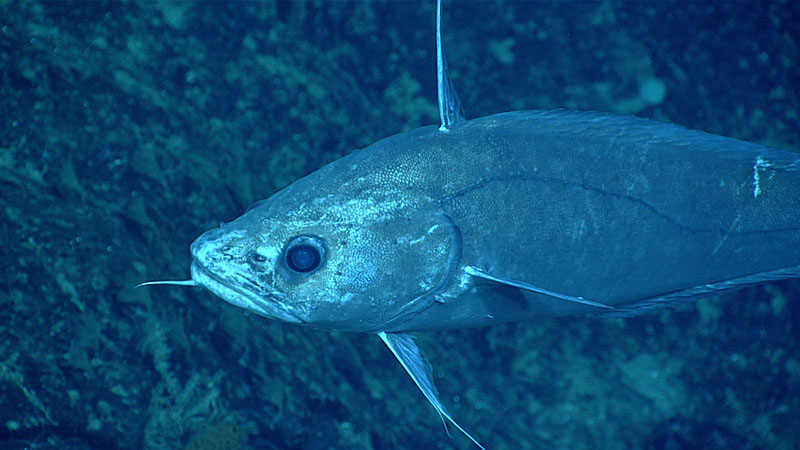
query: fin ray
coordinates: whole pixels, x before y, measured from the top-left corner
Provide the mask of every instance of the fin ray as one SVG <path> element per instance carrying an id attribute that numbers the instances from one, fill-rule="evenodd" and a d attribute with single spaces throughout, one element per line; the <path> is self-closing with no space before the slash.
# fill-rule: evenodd
<path id="1" fill-rule="evenodd" d="M 414 337 L 408 334 L 379 332 L 377 333 L 406 371 L 423 394 L 439 415 L 446 427 L 447 420 L 467 437 L 478 447 L 482 450 L 486 450 L 479 442 L 455 421 L 440 401 L 438 391 L 434 383 L 431 365 L 414 341 Z"/>
<path id="2" fill-rule="evenodd" d="M 800 266 L 779 269 L 697 286 L 635 301 L 633 302 L 616 306 L 613 310 L 601 313 L 605 316 L 614 317 L 629 317 L 638 315 L 642 313 L 663 307 L 672 306 L 695 300 L 701 297 L 720 294 L 764 283 L 792 278 L 800 277 Z"/>
<path id="3" fill-rule="evenodd" d="M 437 70 L 437 83 L 438 101 L 440 120 L 441 124 L 439 130 L 444 132 L 448 131 L 454 126 L 465 121 L 465 115 L 459 98 L 456 92 L 450 76 L 441 39 L 441 0 L 437 0 L 436 28 Z"/>
<path id="4" fill-rule="evenodd" d="M 489 274 L 484 271 L 473 266 L 467 266 L 464 271 L 469 275 L 506 285 L 511 286 L 530 291 L 567 301 L 605 309 L 612 310 L 616 308 L 597 302 L 587 300 L 582 297 L 576 297 L 559 293 L 535 286 L 525 282 L 513 280 L 508 280 L 496 277 Z"/>

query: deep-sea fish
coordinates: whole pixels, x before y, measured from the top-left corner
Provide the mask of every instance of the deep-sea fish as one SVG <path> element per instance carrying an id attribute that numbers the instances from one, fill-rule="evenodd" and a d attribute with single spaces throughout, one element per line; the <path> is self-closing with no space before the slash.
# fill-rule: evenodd
<path id="1" fill-rule="evenodd" d="M 192 245 L 191 280 L 142 283 L 203 286 L 232 304 L 273 319 L 321 328 L 376 333 L 386 344 L 445 422 L 450 422 L 482 448 L 480 443 L 455 422 L 439 399 L 428 362 L 408 332 L 492 325 L 518 320 L 590 313 L 623 316 L 756 284 L 800 276 L 800 155 L 751 143 L 638 118 L 569 111 L 514 111 L 466 121 L 448 74 L 441 43 L 440 5 L 437 9 L 437 54 L 440 126 L 429 126 L 389 137 L 327 165 L 250 208 L 239 219 L 203 234 Z"/>

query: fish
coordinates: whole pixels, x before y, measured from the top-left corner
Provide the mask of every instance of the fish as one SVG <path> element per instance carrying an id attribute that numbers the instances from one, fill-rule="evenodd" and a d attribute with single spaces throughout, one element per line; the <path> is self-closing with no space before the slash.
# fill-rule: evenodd
<path id="1" fill-rule="evenodd" d="M 576 111 L 514 111 L 467 120 L 449 75 L 441 39 L 441 4 L 437 4 L 437 84 L 440 124 L 412 130 L 382 140 L 335 161 L 248 208 L 240 218 L 201 235 L 191 245 L 191 280 L 143 282 L 140 286 L 166 284 L 204 287 L 229 303 L 273 320 L 325 329 L 377 334 L 440 416 L 483 449 L 483 445 L 455 421 L 439 397 L 430 364 L 410 333 L 487 326 L 535 318 L 583 315 L 626 316 L 771 281 L 800 277 L 800 154 L 635 117 Z"/>

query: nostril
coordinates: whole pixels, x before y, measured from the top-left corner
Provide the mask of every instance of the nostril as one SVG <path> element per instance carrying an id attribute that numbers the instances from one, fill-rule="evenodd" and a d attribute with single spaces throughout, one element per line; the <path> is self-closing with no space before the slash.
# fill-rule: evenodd
<path id="1" fill-rule="evenodd" d="M 251 252 L 248 256 L 248 257 L 252 262 L 259 263 L 263 263 L 267 260 L 266 256 L 260 254 L 255 252 Z"/>

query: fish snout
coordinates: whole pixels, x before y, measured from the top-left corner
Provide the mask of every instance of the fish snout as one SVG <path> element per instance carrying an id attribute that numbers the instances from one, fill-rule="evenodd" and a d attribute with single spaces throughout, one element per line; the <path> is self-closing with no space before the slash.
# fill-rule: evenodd
<path id="1" fill-rule="evenodd" d="M 191 244 L 190 249 L 191 254 L 194 260 L 201 265 L 206 267 L 213 264 L 223 262 L 233 262 L 243 257 L 247 250 L 244 244 L 244 234 L 240 232 L 227 230 L 223 228 L 217 228 L 206 232 L 201 235 Z"/>

